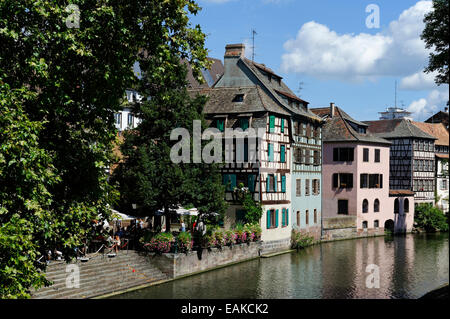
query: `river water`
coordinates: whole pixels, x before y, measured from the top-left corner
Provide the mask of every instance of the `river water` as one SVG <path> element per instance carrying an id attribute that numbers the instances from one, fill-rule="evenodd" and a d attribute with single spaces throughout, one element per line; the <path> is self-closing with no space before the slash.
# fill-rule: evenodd
<path id="1" fill-rule="evenodd" d="M 449 234 L 411 234 L 399 237 L 380 237 L 330 242 L 310 247 L 300 251 L 281 255 L 270 258 L 262 258 L 188 277 L 163 284 L 112 297 L 114 298 L 143 298 L 156 299 L 160 298 L 193 299 L 265 298 L 274 299 L 295 298 L 299 299 L 334 298 L 417 298 L 449 281 Z M 377 279 L 377 268 L 379 272 L 379 281 Z M 379 288 L 373 286 L 379 283 Z"/>

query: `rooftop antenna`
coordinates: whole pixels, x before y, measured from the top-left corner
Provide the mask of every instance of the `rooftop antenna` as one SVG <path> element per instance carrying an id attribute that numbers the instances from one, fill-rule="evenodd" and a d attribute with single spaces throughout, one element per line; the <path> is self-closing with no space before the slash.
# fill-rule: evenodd
<path id="1" fill-rule="evenodd" d="M 254 43 L 255 39 L 255 35 L 257 35 L 256 30 L 252 29 L 252 62 L 254 62 L 255 51 L 255 47 Z"/>
<path id="2" fill-rule="evenodd" d="M 395 80 L 395 108 L 397 108 L 397 80 Z"/>

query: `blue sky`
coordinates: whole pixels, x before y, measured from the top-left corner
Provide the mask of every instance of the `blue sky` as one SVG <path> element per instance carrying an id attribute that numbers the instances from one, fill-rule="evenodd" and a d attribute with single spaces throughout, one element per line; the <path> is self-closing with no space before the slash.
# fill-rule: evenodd
<path id="1" fill-rule="evenodd" d="M 332 101 L 358 120 L 378 120 L 378 112 L 384 111 L 386 107 L 394 105 L 394 84 L 397 79 L 397 106 L 407 108 L 414 113 L 414 119 L 423 121 L 436 111 L 443 108 L 448 98 L 448 86 L 435 86 L 432 73 L 428 75 L 421 73 L 428 60 L 428 51 L 419 37 L 423 28 L 423 15 L 431 10 L 431 1 L 412 1 L 408 0 L 394 1 L 319 0 L 313 1 L 287 0 L 197 0 L 202 9 L 197 16 L 190 17 L 192 24 L 199 24 L 207 35 L 206 47 L 210 50 L 210 56 L 223 60 L 225 44 L 246 43 L 247 56 L 251 58 L 251 30 L 256 29 L 255 46 L 255 61 L 266 65 L 281 75 L 288 86 L 300 97 L 310 102 L 310 107 L 327 106 Z M 365 21 L 372 12 L 366 12 L 366 7 L 373 3 L 379 7 L 379 28 L 368 28 Z M 298 91 L 300 81 L 303 89 Z"/>

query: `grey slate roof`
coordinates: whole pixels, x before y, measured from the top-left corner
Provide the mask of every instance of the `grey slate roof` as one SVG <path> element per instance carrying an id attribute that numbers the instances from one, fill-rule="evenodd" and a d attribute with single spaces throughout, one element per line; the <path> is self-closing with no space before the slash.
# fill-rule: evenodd
<path id="1" fill-rule="evenodd" d="M 426 133 L 413 124 L 409 120 L 403 119 L 393 119 L 391 120 L 365 121 L 363 122 L 369 125 L 368 131 L 377 136 L 385 138 L 406 138 L 413 137 L 418 138 L 431 139 L 435 140 L 436 138 Z"/>
<path id="2" fill-rule="evenodd" d="M 282 80 L 281 76 L 276 75 L 273 71 L 264 66 L 257 63 L 251 61 L 245 58 L 240 59 L 248 68 L 258 79 L 267 89 L 276 100 L 286 109 L 292 114 L 296 114 L 316 121 L 322 121 L 320 118 L 309 110 L 301 109 L 293 107 L 284 102 L 283 100 L 275 90 L 284 92 L 290 95 L 296 96 Z M 280 78 L 280 84 L 275 80 L 270 82 L 262 72 L 266 72 L 276 76 Z M 309 104 L 305 100 L 304 103 Z"/>
<path id="3" fill-rule="evenodd" d="M 289 115 L 289 113 L 276 103 L 262 88 L 254 86 L 256 87 L 246 87 L 232 88 L 234 87 L 189 90 L 189 95 L 194 96 L 200 94 L 208 96 L 208 100 L 203 111 L 206 115 L 211 114 L 233 114 L 237 115 L 243 113 L 268 112 L 284 115 Z M 237 94 L 244 94 L 244 98 L 243 102 L 232 102 Z"/>
<path id="4" fill-rule="evenodd" d="M 322 137 L 324 142 L 361 142 L 368 143 L 387 144 L 391 144 L 391 142 L 387 140 L 369 133 L 360 133 L 354 130 L 352 126 L 348 122 L 358 123 L 360 121 L 357 121 L 352 118 L 340 108 L 336 106 L 335 109 L 335 114 L 332 118 L 328 108 L 323 108 L 311 109 L 312 112 L 316 112 L 326 119 L 327 123 L 323 126 Z M 362 126 L 366 127 L 368 125 L 364 124 Z"/>

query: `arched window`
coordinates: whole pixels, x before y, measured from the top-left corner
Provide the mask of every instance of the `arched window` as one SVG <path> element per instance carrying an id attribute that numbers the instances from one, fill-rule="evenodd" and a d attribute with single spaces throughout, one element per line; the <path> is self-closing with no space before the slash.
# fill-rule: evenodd
<path id="1" fill-rule="evenodd" d="M 399 200 L 397 197 L 394 202 L 394 213 L 397 214 L 399 213 Z"/>
<path id="2" fill-rule="evenodd" d="M 409 212 L 409 202 L 408 198 L 405 198 L 404 203 L 404 212 L 407 213 Z"/>
<path id="3" fill-rule="evenodd" d="M 374 212 L 379 212 L 380 208 L 380 203 L 378 199 L 375 199 L 374 204 Z"/>
<path id="4" fill-rule="evenodd" d="M 369 200 L 365 199 L 363 201 L 362 207 L 362 211 L 363 213 L 367 213 L 368 211 L 368 201 Z"/>

